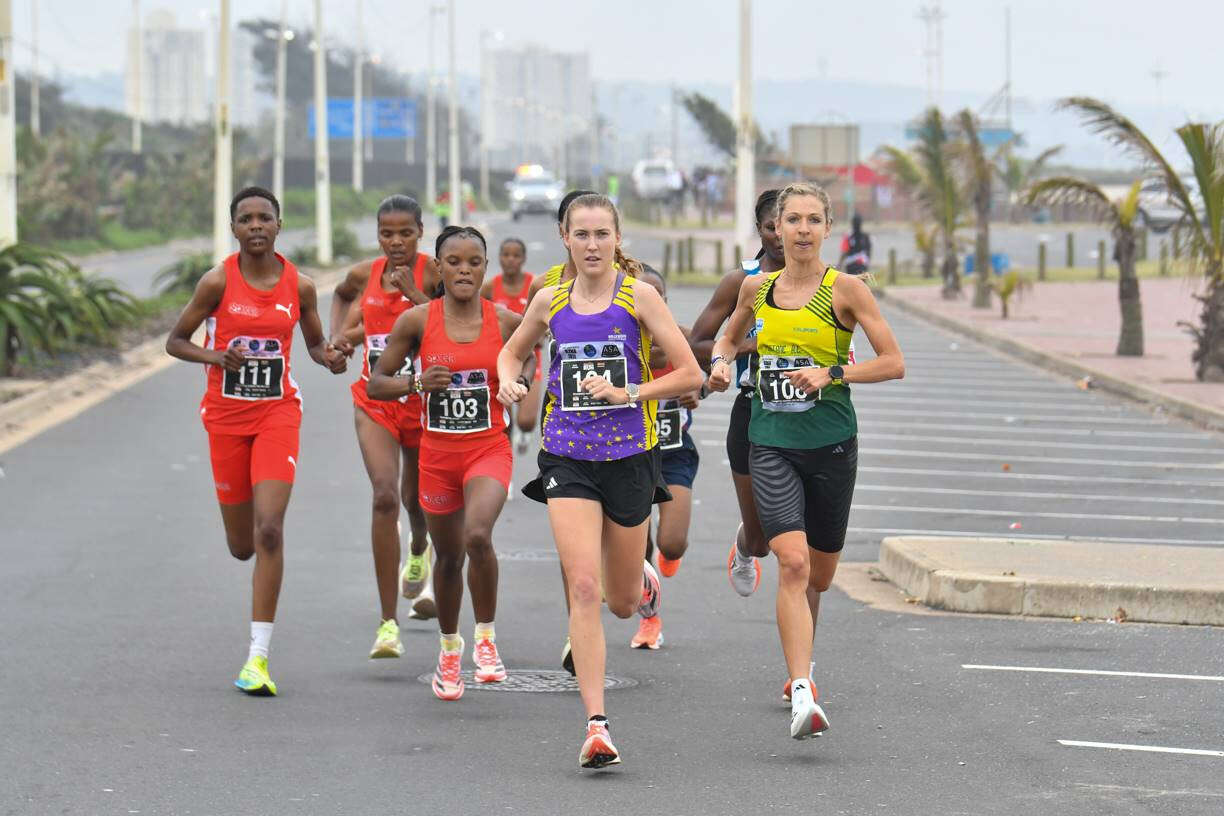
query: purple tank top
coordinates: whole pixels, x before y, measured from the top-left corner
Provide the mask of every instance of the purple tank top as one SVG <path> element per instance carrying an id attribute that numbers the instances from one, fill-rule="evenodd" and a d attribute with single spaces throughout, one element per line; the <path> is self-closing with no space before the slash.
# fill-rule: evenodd
<path id="1" fill-rule="evenodd" d="M 578 386 L 588 376 L 602 376 L 621 388 L 628 382 L 640 384 L 651 379 L 649 364 L 651 338 L 642 332 L 636 318 L 633 289 L 635 279 L 619 276 L 613 301 L 605 311 L 587 315 L 575 313 L 569 302 L 574 279 L 558 285 L 551 301 L 549 324 L 557 350 L 550 363 L 542 436 L 543 449 L 555 455 L 590 461 L 609 461 L 624 458 L 653 449 L 658 443 L 655 425 L 656 402 L 640 402 L 637 407 L 613 406 L 594 400 Z"/>

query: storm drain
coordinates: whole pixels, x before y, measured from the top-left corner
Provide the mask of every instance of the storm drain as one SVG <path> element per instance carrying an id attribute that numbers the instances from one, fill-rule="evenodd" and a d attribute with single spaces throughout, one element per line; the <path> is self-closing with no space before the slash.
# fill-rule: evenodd
<path id="1" fill-rule="evenodd" d="M 499 683 L 476 683 L 472 670 L 463 672 L 465 690 L 503 692 L 546 693 L 555 693 L 578 692 L 577 680 L 566 671 L 542 669 L 534 670 L 528 669 L 522 670 L 508 669 L 507 679 Z M 630 688 L 638 685 L 638 681 L 630 678 L 614 675 L 605 675 L 604 687 L 608 690 Z M 421 674 L 417 679 L 424 684 L 432 684 L 433 673 Z"/>

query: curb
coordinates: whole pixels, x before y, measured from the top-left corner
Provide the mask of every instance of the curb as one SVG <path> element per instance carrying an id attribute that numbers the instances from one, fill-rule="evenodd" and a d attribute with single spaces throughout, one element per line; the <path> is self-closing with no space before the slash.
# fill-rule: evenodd
<path id="1" fill-rule="evenodd" d="M 881 542 L 879 566 L 882 573 L 905 592 L 929 607 L 956 612 L 1073 618 L 1111 619 L 1124 609 L 1126 621 L 1173 624 L 1224 626 L 1224 593 L 1217 589 L 1162 586 L 1120 581 L 1077 581 L 1052 578 L 1030 578 L 952 569 L 910 548 L 930 537 L 889 537 Z M 1030 544 L 1034 542 L 989 538 L 956 540 L 959 545 L 969 548 L 981 543 Z"/>
<path id="2" fill-rule="evenodd" d="M 970 338 L 984 345 L 1017 357 L 1025 361 L 1073 378 L 1091 377 L 1095 387 L 1138 403 L 1158 408 L 1211 430 L 1224 431 L 1224 411 L 1202 403 L 1165 394 L 1142 384 L 1130 382 L 1080 363 L 1063 358 L 1019 340 L 1009 339 L 964 323 L 928 308 L 907 301 L 901 297 L 889 297 L 884 289 L 875 289 L 878 298 L 917 318 Z"/>

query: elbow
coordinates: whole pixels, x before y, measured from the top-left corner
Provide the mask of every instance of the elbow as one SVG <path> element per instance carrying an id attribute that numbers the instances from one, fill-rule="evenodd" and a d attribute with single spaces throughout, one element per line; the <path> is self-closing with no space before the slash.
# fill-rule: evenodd
<path id="1" fill-rule="evenodd" d="M 384 400 L 388 399 L 388 395 L 384 391 L 383 383 L 378 379 L 376 375 L 372 375 L 366 386 L 367 396 L 374 400 Z"/>
<path id="2" fill-rule="evenodd" d="M 906 368 L 904 358 L 899 356 L 894 368 L 894 372 L 893 379 L 900 380 L 904 379 L 906 372 Z"/>

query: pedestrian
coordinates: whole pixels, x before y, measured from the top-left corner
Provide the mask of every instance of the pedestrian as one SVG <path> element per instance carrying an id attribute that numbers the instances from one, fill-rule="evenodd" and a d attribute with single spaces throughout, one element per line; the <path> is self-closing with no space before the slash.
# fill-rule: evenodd
<path id="1" fill-rule="evenodd" d="M 367 391 L 374 400 L 395 400 L 414 394 L 423 394 L 425 409 L 420 454 L 420 498 L 437 556 L 434 574 L 441 648 L 431 687 L 441 700 L 457 700 L 465 693 L 461 667 L 465 643 L 458 630 L 465 559 L 475 620 L 472 651 L 477 683 L 502 682 L 507 675 L 497 648 L 494 622 L 497 602 L 498 566 L 492 538 L 493 528 L 505 502 L 513 465 L 504 410 L 490 398 L 499 392 L 498 355 L 506 338 L 519 326 L 520 316 L 479 296 L 487 265 L 487 249 L 482 233 L 471 227 L 449 226 L 437 237 L 436 253 L 445 292 L 441 298 L 414 307 L 397 318 L 386 347 L 373 372 Z M 520 384 L 528 383 L 535 358 L 529 359 L 508 377 Z M 421 359 L 419 374 L 402 375 L 404 363 L 414 355 Z"/>
<path id="2" fill-rule="evenodd" d="M 502 241 L 499 252 L 500 275 L 486 280 L 481 289 L 481 295 L 521 316 L 525 311 L 530 298 L 534 276 L 523 269 L 527 255 L 526 245 L 520 238 L 508 237 Z M 535 353 L 536 363 L 534 378 L 527 396 L 514 410 L 514 426 L 518 431 L 518 443 L 516 452 L 520 455 L 526 454 L 531 432 L 535 430 L 543 387 L 541 368 L 541 351 L 537 348 Z"/>
<path id="3" fill-rule="evenodd" d="M 842 238 L 841 253 L 837 266 L 841 270 L 850 274 L 863 275 L 869 272 L 871 252 L 871 241 L 869 235 L 862 230 L 862 217 L 857 212 L 851 218 L 851 232 Z"/>
<path id="4" fill-rule="evenodd" d="M 435 261 L 417 250 L 423 230 L 421 206 L 412 198 L 395 194 L 383 200 L 377 210 L 377 235 L 382 256 L 353 265 L 335 289 L 331 307 L 332 345 L 351 355 L 357 342 L 362 342 L 362 374 L 351 386 L 357 440 L 372 489 L 371 541 L 381 620 L 369 658 L 399 658 L 403 653 L 397 614 L 398 594 L 414 602 L 413 609 L 420 617 L 433 617 L 436 609 L 429 578 L 432 553 L 428 540 L 425 519 L 418 500 L 418 469 L 422 404 L 419 395 L 411 395 L 401 402 L 384 402 L 371 399 L 367 392 L 371 371 L 384 351 L 395 319 L 414 305 L 428 302 L 440 278 Z M 400 570 L 400 505 L 407 511 L 411 537 L 408 557 Z M 413 370 L 411 360 L 403 373 Z"/>
<path id="5" fill-rule="evenodd" d="M 648 284 L 630 277 L 640 266 L 622 253 L 619 215 L 609 199 L 601 195 L 584 195 L 573 200 L 563 217 L 563 235 L 578 276 L 558 286 L 545 288 L 530 304 L 519 330 L 509 339 L 499 358 L 500 398 L 508 404 L 522 399 L 527 389 L 513 377 L 546 331 L 552 331 L 559 353 L 551 358 L 539 461 L 540 475 L 522 490 L 529 498 L 547 503 L 550 523 L 567 584 L 572 655 L 588 721 L 579 761 L 582 767 L 593 768 L 621 762 L 609 736 L 604 697 L 605 641 L 600 616 L 602 593 L 611 612 L 624 619 L 637 610 L 646 618 L 655 614 L 659 603 L 658 577 L 645 559 L 646 531 L 652 504 L 669 498 L 662 483 L 655 420 L 657 401 L 674 398 L 700 387 L 702 376 L 684 338 L 658 292 Z M 676 369 L 658 380 L 651 379 L 649 359 L 653 342 L 661 345 Z"/>
<path id="6" fill-rule="evenodd" d="M 240 561 L 255 558 L 252 583 L 252 610 L 248 656 L 234 686 L 255 696 L 274 696 L 278 689 L 268 673 L 268 656 L 283 572 L 283 523 L 298 464 L 302 402 L 289 365 L 294 326 L 300 323 L 309 358 L 337 374 L 345 371 L 346 357 L 326 340 L 319 317 L 314 283 L 274 249 L 281 226 L 279 202 L 271 192 L 254 186 L 239 191 L 230 202 L 231 230 L 241 249 L 204 274 L 171 331 L 165 349 L 172 357 L 206 365 L 206 387 L 199 412 L 209 437 L 210 456 L 229 552 Z M 191 336 L 207 320 L 205 345 L 196 345 Z"/>
<path id="7" fill-rule="evenodd" d="M 865 282 L 822 263 L 819 252 L 831 229 L 831 206 L 826 191 L 811 183 L 794 183 L 780 191 L 774 210 L 786 264 L 781 271 L 746 278 L 727 328 L 712 350 L 710 388 L 724 391 L 733 380 L 732 362 L 740 345 L 755 324 L 759 361 L 749 429 L 751 482 L 764 534 L 778 561 L 777 619 L 790 680 L 792 738 L 801 739 L 822 733 L 829 725 L 811 678 L 814 626 L 821 594 L 831 586 L 845 538 L 857 466 L 857 422 L 850 396 L 850 383 L 869 383 L 901 378 L 904 374 L 903 353 Z M 849 360 L 850 340 L 856 327 L 862 328 L 877 355 L 874 360 L 852 364 Z"/>

